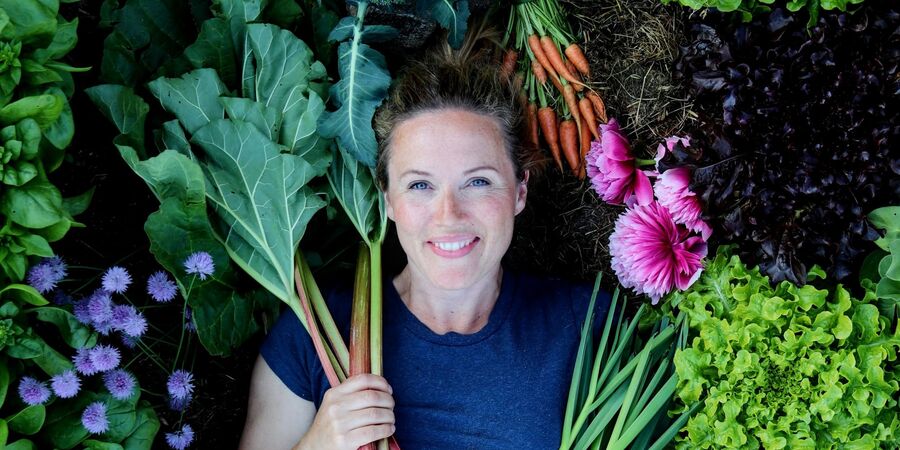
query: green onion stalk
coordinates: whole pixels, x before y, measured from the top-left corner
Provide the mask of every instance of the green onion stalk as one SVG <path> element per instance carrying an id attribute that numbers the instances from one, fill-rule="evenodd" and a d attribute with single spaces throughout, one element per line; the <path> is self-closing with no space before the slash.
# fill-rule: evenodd
<path id="1" fill-rule="evenodd" d="M 672 361 L 675 351 L 684 346 L 688 322 L 681 313 L 673 320 L 664 316 L 655 323 L 648 339 L 642 340 L 637 326 L 647 312 L 647 305 L 642 305 L 632 319 L 626 319 L 624 304 L 620 305 L 618 287 L 614 292 L 599 343 L 595 348 L 592 335 L 593 313 L 600 282 L 598 274 L 586 319 L 583 326 L 564 418 L 560 449 L 567 450 L 647 448 L 655 450 L 662 449 L 671 441 L 697 408 L 700 402 L 673 421 L 666 416 L 677 382 Z"/>

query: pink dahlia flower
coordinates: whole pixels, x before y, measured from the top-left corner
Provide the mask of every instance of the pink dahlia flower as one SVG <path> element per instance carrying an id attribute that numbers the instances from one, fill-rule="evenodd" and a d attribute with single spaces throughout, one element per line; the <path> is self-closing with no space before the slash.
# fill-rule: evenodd
<path id="1" fill-rule="evenodd" d="M 612 266 L 622 285 L 649 296 L 654 304 L 658 303 L 659 299 L 676 287 L 681 290 L 686 289 L 698 279 L 702 270 L 702 259 L 707 255 L 707 244 L 701 237 L 693 235 L 684 227 L 676 224 L 666 208 L 654 201 L 647 205 L 636 205 L 617 218 L 615 229 L 610 238 L 610 252 L 612 256 Z"/>
<path id="2" fill-rule="evenodd" d="M 654 186 L 654 191 L 659 203 L 667 209 L 676 223 L 685 225 L 690 230 L 700 233 L 704 240 L 708 240 L 712 232 L 710 226 L 701 219 L 702 207 L 700 200 L 689 188 L 691 177 L 690 169 L 686 167 L 678 167 L 666 171 L 658 177 Z"/>
<path id="3" fill-rule="evenodd" d="M 608 123 L 600 125 L 601 137 L 599 141 L 592 141 L 590 151 L 586 157 L 587 165 L 587 173 L 595 190 L 602 199 L 611 204 L 629 204 L 636 203 L 644 206 L 653 200 L 653 194 L 649 178 L 645 172 L 639 169 L 634 157 L 631 152 L 627 139 L 620 133 L 619 126 L 615 119 L 611 119 Z"/>

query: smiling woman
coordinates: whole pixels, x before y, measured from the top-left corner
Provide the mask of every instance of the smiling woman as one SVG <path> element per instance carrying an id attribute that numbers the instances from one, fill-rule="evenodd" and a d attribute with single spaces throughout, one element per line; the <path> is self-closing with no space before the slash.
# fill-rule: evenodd
<path id="1" fill-rule="evenodd" d="M 505 271 L 500 263 L 510 244 L 516 216 L 525 206 L 529 173 L 537 153 L 519 143 L 522 109 L 514 85 L 502 78 L 469 39 L 459 52 L 445 47 L 410 65 L 400 77 L 375 119 L 381 147 L 377 171 L 388 211 L 409 264 L 385 283 L 384 376 L 358 375 L 331 389 L 310 339 L 296 319 L 289 314 L 275 326 L 263 347 L 254 374 L 248 418 L 241 448 L 352 449 L 395 433 L 402 448 L 552 448 L 559 445 L 567 391 L 579 338 L 580 324 L 588 307 L 590 288 L 557 280 Z M 328 295 L 329 308 L 346 335 L 349 326 L 351 289 L 338 287 Z M 609 305 L 609 296 L 601 295 L 597 301 L 601 320 Z"/>

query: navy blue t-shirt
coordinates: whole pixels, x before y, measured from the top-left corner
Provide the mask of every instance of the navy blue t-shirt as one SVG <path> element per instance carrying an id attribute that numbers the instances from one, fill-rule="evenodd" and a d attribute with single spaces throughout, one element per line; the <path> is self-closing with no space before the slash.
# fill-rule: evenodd
<path id="1" fill-rule="evenodd" d="M 443 449 L 545 449 L 558 448 L 564 411 L 583 321 L 589 304 L 592 286 L 505 272 L 499 297 L 486 325 L 475 334 L 465 335 L 452 332 L 442 335 L 435 334 L 409 311 L 389 279 L 384 282 L 384 318 L 383 341 L 384 375 L 392 387 L 395 401 L 396 437 L 403 450 L 438 448 Z M 314 403 L 318 408 L 329 385 L 310 338 L 296 316 L 286 309 L 262 346 L 261 355 L 284 384 L 297 395 Z M 326 298 L 332 315 L 346 337 L 349 333 L 351 287 L 333 290 Z M 595 325 L 602 324 L 611 298 L 601 291 L 597 300 Z"/>

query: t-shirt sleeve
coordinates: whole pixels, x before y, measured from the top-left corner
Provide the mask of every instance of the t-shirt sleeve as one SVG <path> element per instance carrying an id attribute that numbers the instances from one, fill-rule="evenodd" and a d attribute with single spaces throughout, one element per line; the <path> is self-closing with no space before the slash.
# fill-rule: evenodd
<path id="1" fill-rule="evenodd" d="M 290 308 L 286 308 L 281 314 L 278 320 L 267 336 L 260 350 L 260 354 L 279 379 L 293 392 L 300 397 L 310 401 L 314 401 L 313 384 L 310 362 L 310 357 L 317 357 L 311 339 L 299 319 Z"/>

